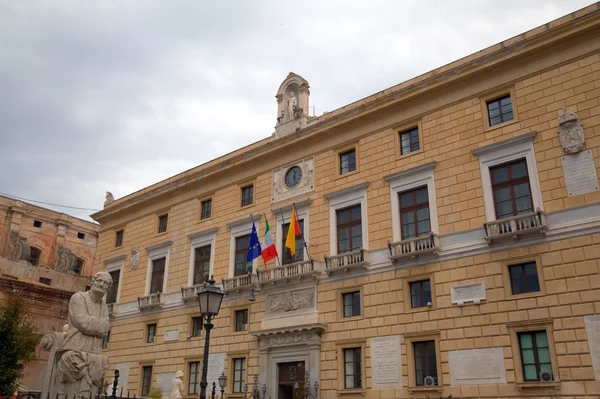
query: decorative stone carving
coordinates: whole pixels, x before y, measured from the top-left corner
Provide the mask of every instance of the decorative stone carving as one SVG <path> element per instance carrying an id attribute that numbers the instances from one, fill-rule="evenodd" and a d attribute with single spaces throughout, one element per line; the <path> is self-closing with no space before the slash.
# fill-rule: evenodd
<path id="1" fill-rule="evenodd" d="M 274 203 L 283 201 L 302 195 L 310 193 L 314 191 L 314 158 L 310 157 L 289 165 L 277 169 L 273 171 L 273 181 L 272 202 Z M 285 183 L 285 176 L 288 170 L 296 166 L 299 167 L 302 172 L 302 176 L 300 181 L 295 187 L 288 187 Z"/>
<path id="2" fill-rule="evenodd" d="M 580 120 L 576 114 L 566 110 L 566 108 L 563 108 L 558 119 L 558 127 L 560 143 L 566 153 L 573 154 L 581 151 L 584 147 L 584 143 L 585 139 L 583 126 Z"/>
<path id="3" fill-rule="evenodd" d="M 70 249 L 66 248 L 61 245 L 57 245 L 55 253 L 55 257 L 53 262 L 53 266 L 56 271 L 63 272 L 77 272 L 77 257 Z"/>
<path id="4" fill-rule="evenodd" d="M 268 313 L 272 314 L 277 313 L 282 313 L 304 309 L 315 309 L 315 290 L 309 287 L 308 289 L 293 291 L 277 294 L 268 295 Z"/>
<path id="5" fill-rule="evenodd" d="M 139 252 L 135 244 L 134 243 L 131 247 L 131 267 L 133 270 L 137 269 L 137 268 L 139 264 Z"/>
<path id="6" fill-rule="evenodd" d="M 315 331 L 304 331 L 298 332 L 282 333 L 260 337 L 259 340 L 259 347 L 263 349 L 276 347 L 296 345 L 304 344 L 311 345 L 320 345 L 321 341 L 320 335 Z"/>
<path id="7" fill-rule="evenodd" d="M 105 197 L 104 207 L 115 201 L 114 197 L 112 193 L 107 191 Z"/>
<path id="8" fill-rule="evenodd" d="M 276 97 L 278 103 L 276 131 L 274 138 L 279 138 L 290 134 L 305 127 L 308 121 L 308 117 L 305 113 L 309 106 L 308 100 L 310 95 L 308 82 L 300 76 L 290 72 L 279 88 Z"/>
<path id="9" fill-rule="evenodd" d="M 172 382 L 172 386 L 171 397 L 173 399 L 181 399 L 182 397 L 182 392 L 184 392 L 184 385 L 183 380 L 184 372 L 180 370 L 178 372 L 177 370 L 175 377 Z"/>
<path id="10" fill-rule="evenodd" d="M 27 239 L 19 236 L 18 232 L 11 231 L 10 235 L 10 239 L 8 242 L 7 258 L 13 261 L 17 261 L 22 260 L 29 261 L 30 257 L 30 246 L 27 241 Z"/>
<path id="11" fill-rule="evenodd" d="M 289 119 L 296 118 L 295 114 L 298 108 L 297 104 L 298 106 L 297 98 L 294 91 L 290 91 L 290 96 L 288 100 L 288 110 L 287 119 Z"/>
<path id="12" fill-rule="evenodd" d="M 63 334 L 53 333 L 42 339 L 43 343 L 42 348 L 46 350 L 50 349 L 56 355 L 49 357 L 43 389 L 43 397 L 49 396 L 53 397 L 67 395 L 67 397 L 88 397 L 96 395 L 101 390 L 104 375 L 109 365 L 108 358 L 102 355 L 102 340 L 109 332 L 109 314 L 105 299 L 106 295 L 112 284 L 112 278 L 108 272 L 99 272 L 93 277 L 90 290 L 85 292 L 76 292 L 69 301 L 68 325 Z"/>

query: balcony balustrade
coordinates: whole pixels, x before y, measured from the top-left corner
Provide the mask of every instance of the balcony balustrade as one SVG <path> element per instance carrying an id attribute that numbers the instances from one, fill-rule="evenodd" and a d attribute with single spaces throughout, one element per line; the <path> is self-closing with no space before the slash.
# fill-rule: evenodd
<path id="1" fill-rule="evenodd" d="M 283 281 L 290 283 L 293 281 L 300 281 L 306 277 L 311 277 L 316 278 L 320 273 L 320 271 L 316 270 L 313 259 L 309 259 L 288 264 L 264 270 L 257 271 L 259 283 L 263 284 L 267 283 L 274 284 L 278 281 Z"/>
<path id="2" fill-rule="evenodd" d="M 428 255 L 437 255 L 439 248 L 439 240 L 437 234 L 431 233 L 425 236 L 416 237 L 392 243 L 388 242 L 388 246 L 390 253 L 390 259 L 395 262 L 402 259 L 411 258 L 413 259 L 419 256 Z"/>
<path id="3" fill-rule="evenodd" d="M 338 271 L 348 272 L 354 269 L 366 268 L 368 264 L 366 257 L 366 251 L 363 249 L 353 251 L 327 257 L 325 257 L 325 272 L 329 275 Z"/>
<path id="4" fill-rule="evenodd" d="M 199 284 L 187 287 L 181 288 L 181 291 L 182 301 L 186 302 L 187 301 L 191 301 L 197 299 L 197 295 L 200 291 L 205 285 L 204 282 L 203 284 Z"/>
<path id="5" fill-rule="evenodd" d="M 528 236 L 545 234 L 547 227 L 544 212 L 538 209 L 536 212 L 528 213 L 510 217 L 490 222 L 483 223 L 486 235 L 486 240 L 490 245 L 495 242 L 500 241 L 507 238 L 511 238 L 515 240 L 524 236 Z"/>
<path id="6" fill-rule="evenodd" d="M 154 293 L 146 296 L 138 297 L 138 308 L 141 310 L 147 309 L 155 307 L 163 307 L 166 298 L 164 294 L 158 293 Z"/>
<path id="7" fill-rule="evenodd" d="M 225 292 L 231 292 L 235 291 L 239 292 L 245 289 L 250 290 L 254 282 L 253 274 L 248 274 L 242 275 L 222 280 L 223 290 Z"/>

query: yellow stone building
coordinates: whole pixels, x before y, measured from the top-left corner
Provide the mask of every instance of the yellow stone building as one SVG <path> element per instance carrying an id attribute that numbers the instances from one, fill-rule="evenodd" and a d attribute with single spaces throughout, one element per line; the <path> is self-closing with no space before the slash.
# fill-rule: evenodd
<path id="1" fill-rule="evenodd" d="M 308 116 L 310 87 L 305 79 L 291 72 L 277 91 L 277 125 L 272 136 L 110 203 L 92 217 L 102 224 L 96 260 L 120 280 L 111 295 L 113 324 L 106 350 L 113 369 L 121 370 L 120 386 L 140 396 L 159 386 L 167 397 L 175 371 L 184 370 L 185 396 L 198 396 L 204 341 L 196 317 L 200 314 L 194 294 L 211 273 L 227 293 L 211 334 L 209 384 L 223 371 L 228 377 L 226 397 L 242 397 L 245 382 L 252 388 L 254 375 L 270 399 L 302 398 L 306 376 L 311 387 L 318 381 L 320 398 L 437 398 L 590 397 L 600 397 L 600 193 L 597 176 L 600 163 L 600 7 L 598 3 L 317 118 Z M 294 203 L 307 246 L 295 256 L 247 265 L 245 259 L 253 217 L 262 243 L 267 219 L 280 255 Z"/>

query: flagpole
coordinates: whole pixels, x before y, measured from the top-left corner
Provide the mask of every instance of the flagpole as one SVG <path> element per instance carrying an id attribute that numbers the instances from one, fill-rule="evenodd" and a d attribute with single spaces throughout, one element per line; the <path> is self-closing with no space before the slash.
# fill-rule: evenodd
<path id="1" fill-rule="evenodd" d="M 283 227 L 285 223 L 285 221 L 281 208 L 279 210 L 280 215 L 282 219 L 282 226 L 281 224 L 282 230 L 282 236 L 284 239 L 283 234 Z M 283 244 L 282 247 L 282 260 L 281 265 L 283 265 L 283 259 L 284 253 L 286 250 L 285 244 Z"/>
<path id="2" fill-rule="evenodd" d="M 307 255 L 308 259 L 310 259 L 310 255 L 308 247 L 304 238 L 303 229 L 304 228 L 300 229 L 301 236 L 303 243 L 303 245 L 306 250 Z M 298 221 L 298 216 L 295 207 L 295 203 L 293 203 L 293 208 L 292 210 L 295 214 L 296 221 Z"/>
<path id="3" fill-rule="evenodd" d="M 277 263 L 278 268 L 280 265 L 281 267 L 281 264 L 279 260 L 279 255 L 277 251 L 276 261 Z M 267 218 L 266 213 L 263 213 L 264 217 L 265 217 L 265 221 L 267 221 Z M 277 245 L 275 242 L 275 247 L 276 249 Z M 263 260 L 264 262 L 264 259 Z"/>
<path id="4" fill-rule="evenodd" d="M 255 226 L 253 216 L 251 213 L 250 215 L 253 226 Z M 258 231 L 257 234 L 257 238 L 260 244 L 260 238 L 258 236 Z M 263 264 L 265 265 L 265 270 L 267 269 L 266 264 L 264 264 L 264 258 L 263 260 Z M 256 271 L 257 277 L 258 275 L 258 267 Z M 261 258 L 262 260 L 262 255 Z"/>

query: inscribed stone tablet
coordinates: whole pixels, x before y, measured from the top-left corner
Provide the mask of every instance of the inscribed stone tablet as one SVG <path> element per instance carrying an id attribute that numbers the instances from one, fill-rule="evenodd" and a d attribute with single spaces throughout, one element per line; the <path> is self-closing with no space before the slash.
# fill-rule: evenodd
<path id="1" fill-rule="evenodd" d="M 225 353 L 217 353 L 215 354 L 209 354 L 208 364 L 207 379 L 208 385 L 207 390 L 210 392 L 212 389 L 213 382 L 215 382 L 218 390 L 219 388 L 218 381 L 218 377 L 222 374 L 224 370 L 225 360 Z"/>
<path id="2" fill-rule="evenodd" d="M 125 396 L 127 396 L 128 386 L 128 381 L 130 366 L 128 362 L 126 363 L 117 363 L 115 368 L 120 371 L 119 372 L 118 389 L 117 393 L 118 397 L 121 393 L 121 387 Z M 112 383 L 114 377 L 114 373 L 111 377 L 108 373 L 105 376 L 105 381 Z M 112 395 L 112 387 L 109 387 L 108 392 L 109 395 Z"/>
<path id="3" fill-rule="evenodd" d="M 566 187 L 569 196 L 579 195 L 599 190 L 598 179 L 593 155 L 590 149 L 576 154 L 568 155 L 561 157 L 562 164 Z"/>
<path id="4" fill-rule="evenodd" d="M 385 336 L 387 337 L 370 338 L 371 352 L 372 382 L 372 388 L 387 388 L 402 387 L 401 365 L 400 344 L 400 336 Z"/>
<path id="5" fill-rule="evenodd" d="M 174 329 L 170 330 L 166 330 L 164 334 L 164 341 L 174 341 L 179 339 L 179 330 L 177 329 Z"/>
<path id="6" fill-rule="evenodd" d="M 455 286 L 451 287 L 451 300 L 452 304 L 463 304 L 466 302 L 471 302 L 478 303 L 481 301 L 486 299 L 486 294 L 485 287 L 483 281 L 478 283 L 472 283 Z"/>
<path id="7" fill-rule="evenodd" d="M 451 381 L 451 385 L 499 384 L 506 383 L 506 374 L 503 347 L 496 348 L 469 350 L 449 351 L 449 364 Z"/>
<path id="8" fill-rule="evenodd" d="M 584 320 L 586 329 L 592 362 L 593 367 L 595 376 L 595 380 L 600 380 L 600 315 L 591 315 L 587 316 L 584 316 Z"/>

